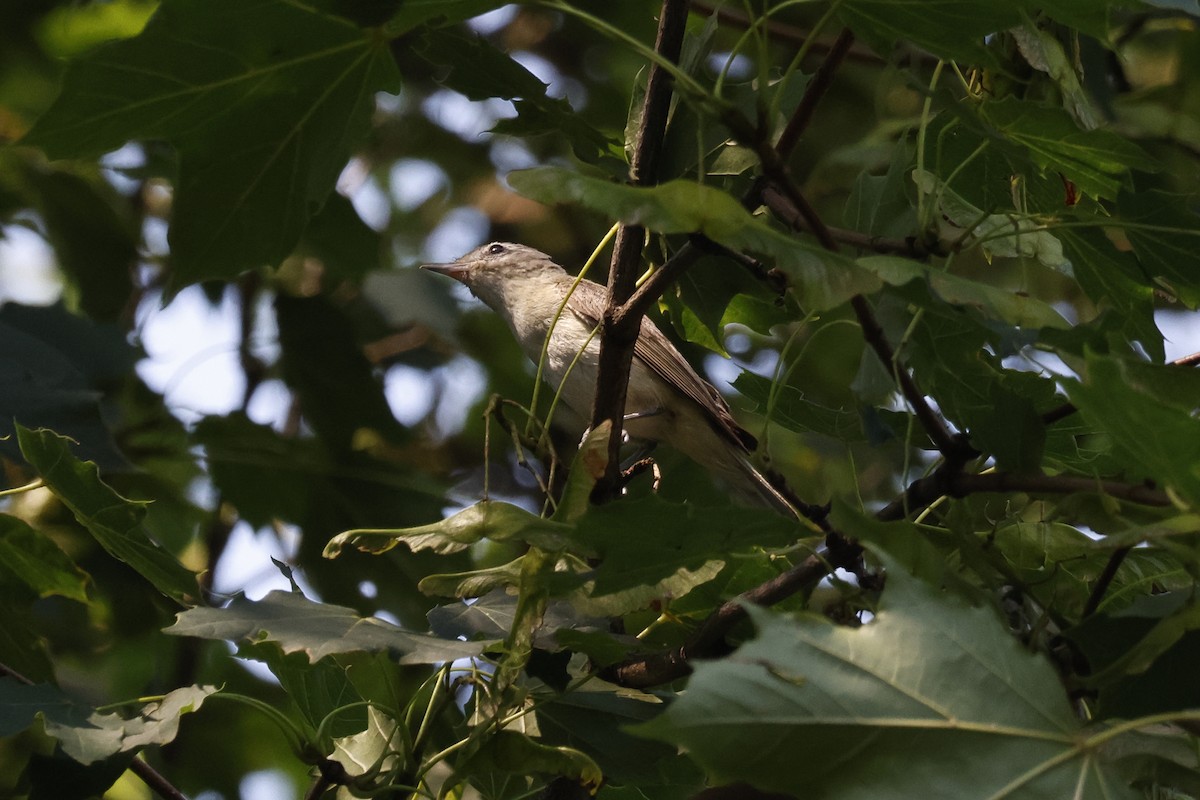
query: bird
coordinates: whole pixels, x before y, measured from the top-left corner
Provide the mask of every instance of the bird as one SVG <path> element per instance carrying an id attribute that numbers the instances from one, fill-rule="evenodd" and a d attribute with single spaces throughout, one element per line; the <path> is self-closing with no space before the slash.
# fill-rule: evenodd
<path id="1" fill-rule="evenodd" d="M 526 245 L 498 241 L 481 245 L 452 262 L 423 264 L 421 268 L 458 280 L 505 321 L 526 356 L 537 365 L 547 339 L 543 376 L 582 429 L 590 417 L 598 371 L 600 344 L 597 330 L 607 304 L 607 288 L 592 281 L 573 277 L 547 254 Z M 652 444 L 664 442 L 721 478 L 741 497 L 773 508 L 787 516 L 800 518 L 796 507 L 748 459 L 757 445 L 755 437 L 737 423 L 720 392 L 700 376 L 652 320 L 643 317 L 631 365 L 623 426 L 629 439 Z"/>

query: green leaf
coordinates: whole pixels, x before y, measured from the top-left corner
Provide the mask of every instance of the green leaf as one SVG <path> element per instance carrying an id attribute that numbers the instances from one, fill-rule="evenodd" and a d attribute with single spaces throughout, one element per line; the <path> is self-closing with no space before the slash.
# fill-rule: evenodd
<path id="1" fill-rule="evenodd" d="M 348 451 L 370 449 L 362 444 L 381 437 L 387 442 L 402 442 L 409 434 L 396 420 L 384 395 L 382 382 L 363 352 L 362 345 L 356 340 L 352 319 L 325 296 L 295 297 L 280 293 L 275 296 L 274 306 L 282 351 L 281 366 L 284 379 L 298 394 L 305 417 L 332 452 L 342 454 Z"/>
<path id="2" fill-rule="evenodd" d="M 486 738 L 482 746 L 466 764 L 459 766 L 460 770 L 488 774 L 495 773 L 525 776 L 534 773 L 565 776 L 572 779 L 590 791 L 597 789 L 603 781 L 603 773 L 592 759 L 578 750 L 567 746 L 554 746 L 542 744 L 524 734 L 511 730 L 503 730 Z"/>
<path id="3" fill-rule="evenodd" d="M 913 159 L 912 151 L 906 147 L 896 147 L 887 171 L 883 176 L 872 175 L 865 171 L 857 177 L 847 199 L 844 214 L 848 225 L 856 230 L 876 236 L 904 238 L 913 235 L 917 227 L 915 211 L 908 195 L 908 177 Z"/>
<path id="4" fill-rule="evenodd" d="M 355 777 L 370 773 L 376 769 L 386 772 L 404 767 L 403 754 L 407 751 L 405 732 L 394 718 L 372 704 L 367 709 L 367 727 L 358 732 L 335 739 L 330 757 L 344 768 L 347 775 Z"/>
<path id="5" fill-rule="evenodd" d="M 438 25 L 443 26 L 463 21 L 507 4 L 501 0 L 405 0 L 400 8 L 384 27 L 388 35 L 397 35 L 413 29 L 422 24 Z"/>
<path id="6" fill-rule="evenodd" d="M 482 651 L 482 645 L 442 639 L 429 634 L 410 632 L 381 619 L 360 617 L 353 609 L 310 601 L 299 594 L 275 590 L 257 602 L 239 596 L 224 608 L 197 607 L 178 614 L 176 623 L 165 630 L 168 634 L 229 641 L 276 642 L 285 654 L 302 652 L 314 663 L 327 656 L 343 653 L 387 651 L 396 655 L 400 664 L 428 664 L 478 656 Z"/>
<path id="7" fill-rule="evenodd" d="M 346 736 L 362 730 L 367 720 L 366 708 L 345 708 L 363 700 L 350 681 L 345 657 L 323 659 L 313 665 L 303 653 L 285 653 L 276 642 L 242 643 L 237 652 L 238 657 L 260 661 L 267 665 L 307 724 L 310 734 L 313 738 L 323 722 L 332 715 L 332 722 L 327 725 L 328 737 Z M 375 658 L 356 653 L 361 658 Z"/>
<path id="8" fill-rule="evenodd" d="M 1013 213 L 986 214 L 943 184 L 937 176 L 927 171 L 914 170 L 913 178 L 922 194 L 932 197 L 938 209 L 939 238 L 948 245 L 963 248 L 978 245 L 989 260 L 993 257 L 1032 258 L 1053 269 L 1069 271 L 1071 264 L 1063 255 L 1062 246 L 1058 239 L 1048 231 L 1039 230 L 1040 224 L 1028 216 Z"/>
<path id="9" fill-rule="evenodd" d="M 30 165 L 25 169 L 50 241 L 54 246 L 59 264 L 76 288 L 78 306 L 95 321 L 116 322 L 129 303 L 133 289 L 131 275 L 138 261 L 136 228 L 132 222 L 119 217 L 111 202 L 101 195 L 94 183 L 62 170 L 40 169 Z"/>
<path id="10" fill-rule="evenodd" d="M 650 188 L 626 186 L 552 167 L 546 167 L 511 173 L 508 181 L 522 194 L 548 204 L 574 202 L 628 224 L 639 224 L 659 233 L 701 233 L 731 249 L 764 255 L 791 280 L 805 307 L 819 312 L 839 305 L 855 295 L 873 292 L 880 287 L 878 279 L 858 266 L 848 257 L 831 253 L 813 244 L 777 231 L 749 214 L 736 199 L 719 190 L 693 181 L 677 180 Z"/>
<path id="11" fill-rule="evenodd" d="M 180 165 L 170 229 L 174 289 L 210 277 L 229 277 L 264 264 L 278 264 L 294 247 L 311 216 L 323 205 L 354 146 L 368 128 L 376 91 L 398 91 L 398 75 L 386 43 L 343 20 L 285 0 L 173 0 L 163 3 L 138 37 L 102 45 L 69 65 L 60 95 L 23 141 L 42 148 L 52 158 L 89 158 L 118 148 L 130 140 L 167 140 L 178 150 Z"/>
<path id="12" fill-rule="evenodd" d="M 1068 396 L 1086 418 L 1109 435 L 1118 446 L 1132 458 L 1134 468 L 1145 472 L 1129 474 L 1130 479 L 1153 478 L 1193 507 L 1200 506 L 1200 421 L 1184 410 L 1140 389 L 1121 360 L 1089 353 L 1086 360 L 1087 370 L 1083 382 L 1066 382 Z"/>
<path id="13" fill-rule="evenodd" d="M 126 717 L 113 713 L 103 713 L 73 700 L 56 688 L 45 685 L 23 685 L 6 678 L 0 678 L 0 730 L 0 735 L 10 735 L 27 727 L 37 715 L 41 717 L 46 734 L 57 739 L 65 752 L 72 758 L 85 765 L 124 752 L 135 752 L 147 746 L 165 744 L 175 740 L 181 716 L 198 710 L 206 698 L 218 691 L 213 686 L 190 686 L 171 691 L 160 699 L 143 705 L 135 715 Z"/>
<path id="14" fill-rule="evenodd" d="M 844 442 L 866 441 L 861 418 L 856 410 L 835 409 L 820 405 L 805 398 L 803 391 L 791 385 L 778 384 L 771 380 L 744 370 L 733 383 L 735 389 L 756 403 L 755 410 L 777 424 L 794 431 L 820 433 Z"/>
<path id="15" fill-rule="evenodd" d="M 483 101 L 498 98 L 513 100 L 519 116 L 514 120 L 500 120 L 494 132 L 512 135 L 535 135 L 540 133 L 559 132 L 566 136 L 580 157 L 589 160 L 608 150 L 609 140 L 584 120 L 565 99 L 548 98 L 545 85 L 526 68 L 483 38 L 476 36 L 466 37 L 443 28 L 426 31 L 422 55 L 442 73 L 440 83 L 474 100 Z"/>
<path id="16" fill-rule="evenodd" d="M 902 286 L 914 280 L 921 280 L 926 284 L 931 294 L 950 305 L 976 310 L 985 318 L 1002 321 L 1018 327 L 1068 329 L 1070 325 L 1059 312 L 1046 303 L 1028 295 L 1003 289 L 949 273 L 912 260 L 891 256 L 871 256 L 858 259 L 860 265 L 878 274 L 883 281 L 893 286 Z"/>
<path id="17" fill-rule="evenodd" d="M 935 0 L 919 3 L 890 0 L 846 0 L 837 10 L 849 26 L 885 57 L 898 41 L 908 41 L 943 58 L 973 62 L 987 57 L 983 38 L 1020 24 L 1022 18 L 1020 6 L 1015 3 L 994 3 L 987 0 Z"/>
<path id="18" fill-rule="evenodd" d="M 862 628 L 841 627 L 814 615 L 785 616 L 749 606 L 758 634 L 729 658 L 699 664 L 687 690 L 663 715 L 638 729 L 642 734 L 678 744 L 721 780 L 744 780 L 766 790 L 834 798 L 916 797 L 1132 797 L 1079 736 L 1079 725 L 1052 665 L 1021 647 L 991 608 L 971 608 L 895 569 L 889 569 L 886 588 L 876 617 Z M 781 753 L 805 753 L 805 768 L 800 769 Z M 853 780 L 847 780 L 847 759 L 853 763 Z"/>
<path id="19" fill-rule="evenodd" d="M 5 576 L 5 582 L 22 582 L 40 597 L 59 595 L 84 603 L 88 602 L 86 589 L 87 577 L 54 542 L 16 517 L 0 514 L 0 576 Z"/>
<path id="20" fill-rule="evenodd" d="M 1163 338 L 1154 321 L 1154 294 L 1148 279 L 1131 253 L 1118 251 L 1101 231 L 1082 228 L 1064 228 L 1056 231 L 1072 264 L 1075 276 L 1084 292 L 1101 307 L 1109 307 L 1120 317 L 1120 328 L 1127 342 L 1138 342 L 1156 361 L 1164 359 Z"/>
<path id="21" fill-rule="evenodd" d="M 1081 85 L 1075 66 L 1058 40 L 1052 33 L 1032 25 L 1013 28 L 1011 33 L 1022 55 L 1031 67 L 1047 74 L 1057 85 L 1063 96 L 1065 107 L 1081 128 L 1091 131 L 1100 125 L 1100 116 L 1091 99 Z"/>
<path id="22" fill-rule="evenodd" d="M 579 521 L 573 538 L 598 554 L 600 565 L 596 568 L 593 598 L 656 583 L 681 571 L 693 572 L 702 568 L 707 562 L 758 547 L 786 546 L 796 538 L 796 522 L 767 509 L 698 506 L 690 503 L 676 504 L 651 496 L 593 507 Z M 628 530 L 653 530 L 653 537 L 629 537 Z"/>
<path id="23" fill-rule="evenodd" d="M 403 542 L 412 551 L 430 550 L 443 555 L 461 551 L 484 539 L 496 541 L 520 541 L 549 550 L 560 550 L 567 546 L 570 526 L 544 519 L 512 504 L 496 501 L 482 501 L 438 522 L 404 529 L 350 530 L 337 535 L 324 547 L 325 558 L 336 558 L 347 543 L 365 552 L 382 553 Z"/>
<path id="24" fill-rule="evenodd" d="M 172 555 L 148 537 L 142 525 L 146 503 L 128 500 L 118 494 L 101 480 L 95 463 L 81 461 L 72 456 L 66 439 L 48 430 L 31 430 L 18 426 L 17 433 L 23 455 L 38 471 L 46 484 L 72 512 L 75 517 L 112 556 L 128 564 L 164 594 L 184 605 L 195 604 L 200 596 L 195 574 L 186 568 Z"/>
<path id="25" fill-rule="evenodd" d="M 348 199 L 335 192 L 328 198 L 319 212 L 313 216 L 304 233 L 299 249 L 300 254 L 313 256 L 321 262 L 326 280 L 332 284 L 342 280 L 357 280 L 381 266 L 382 237 L 363 222 Z"/>
<path id="26" fill-rule="evenodd" d="M 68 313 L 63 306 L 33 307 L 9 303 L 0 308 L 0 359 L 6 366 L 0 373 L 0 438 L 0 451 L 13 458 L 20 458 L 13 427 L 14 420 L 27 427 L 48 427 L 76 440 L 78 455 L 109 468 L 128 467 L 128 461 L 117 447 L 100 409 L 101 387 L 110 386 L 134 368 L 135 353 L 115 326 L 101 325 Z"/>
<path id="27" fill-rule="evenodd" d="M 1200 215 L 1194 212 L 1197 202 L 1195 197 L 1175 195 L 1155 190 L 1122 194 L 1118 207 L 1121 220 L 1133 223 L 1124 229 L 1138 259 L 1147 274 L 1165 284 L 1193 310 L 1200 305 Z"/>
<path id="28" fill-rule="evenodd" d="M 1160 166 L 1141 147 L 1109 130 L 1081 130 L 1066 112 L 1059 108 L 1043 106 L 1009 97 L 1003 100 L 982 105 L 979 113 L 1007 140 L 1027 150 L 1034 162 L 1043 169 L 1060 172 L 1075 183 L 1083 193 L 1095 197 L 1115 199 L 1122 186 L 1129 186 L 1129 169 L 1156 171 Z"/>

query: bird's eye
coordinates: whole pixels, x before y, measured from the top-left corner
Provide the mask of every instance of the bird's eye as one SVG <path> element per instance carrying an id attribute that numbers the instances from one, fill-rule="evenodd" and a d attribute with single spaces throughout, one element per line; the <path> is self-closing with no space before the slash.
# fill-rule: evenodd
<path id="1" fill-rule="evenodd" d="M 488 249 L 488 253 L 493 255 L 502 253 L 506 251 L 506 248 L 501 244 L 497 243 L 491 245 Z"/>

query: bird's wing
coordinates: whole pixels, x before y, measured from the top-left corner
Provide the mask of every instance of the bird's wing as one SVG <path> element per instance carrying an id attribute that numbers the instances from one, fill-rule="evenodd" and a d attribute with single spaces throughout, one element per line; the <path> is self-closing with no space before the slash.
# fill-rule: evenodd
<path id="1" fill-rule="evenodd" d="M 650 319 L 641 319 L 641 333 L 635 345 L 635 356 L 671 386 L 676 387 L 703 410 L 716 431 L 744 450 L 751 451 L 757 446 L 756 438 L 737 423 L 723 397 L 710 383 L 700 377 L 684 357 Z M 607 288 L 586 280 L 580 282 L 570 297 L 567 307 L 580 321 L 591 329 L 600 323 L 607 304 Z"/>

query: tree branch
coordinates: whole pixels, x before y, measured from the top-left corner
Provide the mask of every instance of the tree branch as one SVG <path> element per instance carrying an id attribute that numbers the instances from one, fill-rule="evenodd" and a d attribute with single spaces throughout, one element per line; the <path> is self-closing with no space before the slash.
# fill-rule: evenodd
<path id="1" fill-rule="evenodd" d="M 1150 486 L 1071 475 L 1019 475 L 1001 472 L 978 474 L 965 474 L 947 469 L 944 465 L 926 477 L 919 479 L 909 486 L 902 496 L 877 513 L 876 517 L 883 521 L 893 521 L 905 518 L 912 510 L 925 507 L 940 497 L 947 496 L 958 498 L 973 494 L 992 492 L 1015 492 L 1059 494 L 1082 492 L 1100 492 L 1117 498 L 1144 505 L 1164 507 L 1170 505 L 1170 500 L 1166 493 Z"/>
<path id="2" fill-rule="evenodd" d="M 819 554 L 813 554 L 789 570 L 725 603 L 709 616 L 695 633 L 681 646 L 627 661 L 602 670 L 601 675 L 604 679 L 622 686 L 634 688 L 646 688 L 664 684 L 692 673 L 691 663 L 694 659 L 717 656 L 725 649 L 724 636 L 738 623 L 746 617 L 745 604 L 769 606 L 815 585 L 838 565 L 833 565 Z"/>
<path id="3" fill-rule="evenodd" d="M 612 423 L 605 476 L 597 483 L 594 495 L 599 500 L 608 499 L 620 490 L 619 457 L 629 375 L 635 344 L 640 331 L 642 314 L 621 313 L 623 305 L 633 293 L 639 269 L 644 230 L 639 226 L 622 225 L 617 234 L 609 275 L 609 301 L 601 325 L 599 366 L 592 415 L 593 428 L 608 420 Z M 656 182 L 658 162 L 665 133 L 672 91 L 670 75 L 656 64 L 649 71 L 635 148 L 630 167 L 630 181 L 635 185 L 650 185 Z M 688 12 L 688 0 L 663 0 L 655 48 L 658 53 L 673 63 L 679 60 Z"/>
<path id="4" fill-rule="evenodd" d="M 857 295 L 849 301 L 862 328 L 865 339 L 886 367 L 894 372 L 902 393 L 935 446 L 942 455 L 960 466 L 974 454 L 965 438 L 952 434 L 944 421 L 933 409 L 911 374 L 896 359 L 896 355 L 863 295 Z M 832 233 L 796 186 L 778 152 L 767 143 L 759 140 L 756 146 L 765 173 L 776 193 L 764 192 L 764 200 L 770 209 L 795 228 L 809 231 L 824 248 L 832 252 L 839 252 L 839 247 Z"/>
<path id="5" fill-rule="evenodd" d="M 1127 546 L 1116 549 L 1111 555 L 1103 571 L 1094 585 L 1082 612 L 1081 618 L 1086 619 L 1095 613 L 1124 560 L 1133 548 Z"/>

